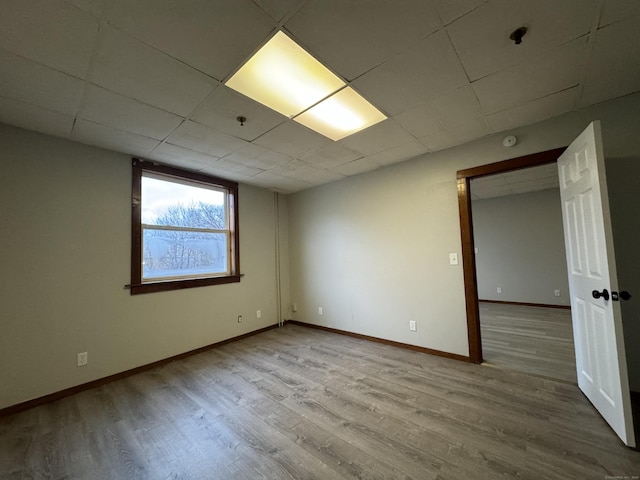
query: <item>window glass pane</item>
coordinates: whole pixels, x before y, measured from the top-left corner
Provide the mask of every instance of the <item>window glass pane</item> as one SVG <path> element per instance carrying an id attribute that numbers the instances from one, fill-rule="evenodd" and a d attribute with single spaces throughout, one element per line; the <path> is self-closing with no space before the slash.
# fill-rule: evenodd
<path id="1" fill-rule="evenodd" d="M 225 193 L 220 190 L 164 180 L 144 175 L 141 180 L 142 214 L 142 223 L 150 225 L 163 225 L 196 228 L 225 229 L 227 224 L 224 205 Z"/>
<path id="2" fill-rule="evenodd" d="M 164 230 L 145 228 L 143 232 L 143 258 L 142 273 L 143 279 L 183 276 L 207 276 L 213 274 L 228 274 L 227 235 L 222 233 L 179 231 Z"/>

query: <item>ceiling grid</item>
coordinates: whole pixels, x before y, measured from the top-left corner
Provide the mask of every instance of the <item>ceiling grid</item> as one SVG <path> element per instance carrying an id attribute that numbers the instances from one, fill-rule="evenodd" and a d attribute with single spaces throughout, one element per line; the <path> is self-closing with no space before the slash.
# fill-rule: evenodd
<path id="1" fill-rule="evenodd" d="M 17 126 L 286 193 L 294 192 L 527 125 L 597 103 L 640 91 L 640 2 L 633 0 L 403 0 L 370 0 L 367 5 L 339 0 L 223 0 L 174 2 L 153 0 L 0 0 L 0 121 Z M 221 84 L 280 29 L 286 32 L 323 64 L 389 117 L 376 125 L 335 142 Z M 508 36 L 521 25 L 529 29 L 518 46 Z M 243 127 L 235 118 L 247 117 Z"/>

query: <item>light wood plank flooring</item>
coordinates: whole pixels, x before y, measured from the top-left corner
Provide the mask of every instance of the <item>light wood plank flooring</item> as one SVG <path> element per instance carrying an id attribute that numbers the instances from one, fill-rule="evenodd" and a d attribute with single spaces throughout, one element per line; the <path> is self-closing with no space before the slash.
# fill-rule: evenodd
<path id="1" fill-rule="evenodd" d="M 479 302 L 481 333 L 483 357 L 485 361 L 496 366 L 505 367 L 567 381 L 577 384 L 574 346 L 570 310 L 544 307 L 537 307 Z"/>
<path id="2" fill-rule="evenodd" d="M 407 479 L 436 480 L 528 479 L 533 480 L 602 479 L 640 474 L 640 453 L 624 447 L 574 385 L 512 371 L 470 364 L 293 325 L 288 325 L 46 405 L 0 419 L 0 479 L 306 479 Z"/>

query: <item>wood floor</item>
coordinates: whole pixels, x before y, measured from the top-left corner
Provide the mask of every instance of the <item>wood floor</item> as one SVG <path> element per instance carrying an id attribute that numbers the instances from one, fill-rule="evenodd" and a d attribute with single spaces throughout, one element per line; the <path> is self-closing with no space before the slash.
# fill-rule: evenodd
<path id="1" fill-rule="evenodd" d="M 640 453 L 624 447 L 574 385 L 514 371 L 469 364 L 294 325 L 288 325 L 46 405 L 0 419 L 0 478 L 5 479 L 314 479 L 472 479 L 512 479 L 548 480 L 626 478 L 640 474 Z"/>
<path id="2" fill-rule="evenodd" d="M 577 384 L 574 345 L 570 310 L 544 307 L 537 307 L 479 302 L 483 357 L 485 361 L 496 366 L 505 367 L 571 382 Z"/>

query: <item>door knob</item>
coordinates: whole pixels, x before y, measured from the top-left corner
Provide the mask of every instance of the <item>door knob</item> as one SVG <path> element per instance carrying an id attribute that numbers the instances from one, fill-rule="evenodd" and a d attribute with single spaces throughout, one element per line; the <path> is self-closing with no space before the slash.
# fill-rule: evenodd
<path id="1" fill-rule="evenodd" d="M 629 292 L 625 291 L 617 292 L 613 291 L 611 292 L 612 300 L 615 301 L 619 301 L 619 297 L 620 298 L 625 301 L 630 299 L 631 298 L 631 294 Z"/>
<path id="2" fill-rule="evenodd" d="M 605 301 L 608 301 L 610 298 L 610 296 L 608 291 L 605 287 L 602 292 L 596 291 L 598 290 L 593 290 L 592 293 L 593 298 L 597 299 L 601 297 L 603 297 Z"/>

